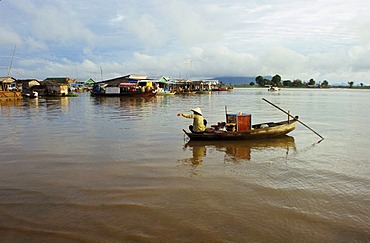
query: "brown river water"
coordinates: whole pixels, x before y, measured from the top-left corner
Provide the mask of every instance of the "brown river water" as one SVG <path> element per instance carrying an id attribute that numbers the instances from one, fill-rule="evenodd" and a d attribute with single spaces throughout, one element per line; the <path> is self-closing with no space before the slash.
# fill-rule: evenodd
<path id="1" fill-rule="evenodd" d="M 69 98 L 44 98 L 0 103 L 0 242 L 370 242 L 370 90 L 334 89 L 284 89 L 277 93 L 270 93 L 265 89 L 235 89 L 231 92 L 217 92 L 207 95 L 142 98 L 94 98 L 85 93 Z M 261 99 L 265 98 L 293 115 L 298 115 L 303 122 L 326 139 L 318 143 L 320 138 L 301 124 L 288 137 L 250 142 L 188 142 L 181 129 L 187 128 L 191 120 L 175 116 L 179 112 L 190 113 L 190 109 L 200 106 L 209 125 L 225 120 L 225 105 L 229 113 L 251 113 L 253 123 L 285 120 L 288 116 Z"/>

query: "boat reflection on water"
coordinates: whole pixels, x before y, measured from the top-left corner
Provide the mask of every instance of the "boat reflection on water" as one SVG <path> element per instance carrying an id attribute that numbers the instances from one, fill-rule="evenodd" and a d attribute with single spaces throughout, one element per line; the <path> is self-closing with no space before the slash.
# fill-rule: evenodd
<path id="1" fill-rule="evenodd" d="M 203 161 L 204 157 L 206 157 L 207 151 L 216 151 L 225 153 L 224 162 L 230 162 L 239 163 L 244 160 L 251 160 L 251 152 L 254 150 L 262 150 L 277 149 L 285 151 L 285 154 L 289 154 L 290 149 L 296 150 L 294 138 L 290 136 L 284 136 L 278 138 L 244 141 L 191 141 L 187 142 L 184 146 L 185 149 L 191 149 L 193 156 L 191 159 L 186 159 L 194 165 L 200 165 Z"/>
<path id="2" fill-rule="evenodd" d="M 18 99 L 2 100 L 0 98 L 0 108 L 3 107 L 19 106 L 23 105 L 22 104 L 22 99 Z"/>

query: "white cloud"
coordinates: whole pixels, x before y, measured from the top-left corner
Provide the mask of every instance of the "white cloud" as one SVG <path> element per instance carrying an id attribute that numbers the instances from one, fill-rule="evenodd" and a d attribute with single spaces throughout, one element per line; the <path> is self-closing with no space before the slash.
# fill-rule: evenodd
<path id="1" fill-rule="evenodd" d="M 153 16 L 146 14 L 133 18 L 127 19 L 125 23 L 128 30 L 128 31 L 132 34 L 125 37 L 129 39 L 132 37 L 135 38 L 136 36 L 143 46 L 156 47 L 163 45 L 164 41 L 164 37 L 165 33 L 162 34 L 157 25 L 156 26 L 156 21 L 153 17 Z"/>
<path id="2" fill-rule="evenodd" d="M 18 45 L 22 44 L 22 39 L 20 35 L 15 31 L 8 28 L 6 27 L 8 26 L 1 26 L 0 24 L 0 29 L 1 45 L 4 46 L 9 45 L 11 46 Z"/>
<path id="3" fill-rule="evenodd" d="M 116 22 L 120 22 L 125 19 L 125 17 L 119 14 L 116 16 L 116 17 L 111 20 L 111 22 L 115 23 Z"/>
<path id="4" fill-rule="evenodd" d="M 93 75 L 100 76 L 100 66 L 104 71 L 104 78 L 131 73 L 145 73 L 149 75 L 168 75 L 172 76 L 187 75 L 195 77 L 226 75 L 271 75 L 280 74 L 283 78 L 310 78 L 340 81 L 354 77 L 363 81 L 364 77 L 370 80 L 370 21 L 368 17 L 370 2 L 363 0 L 352 1 L 334 0 L 309 2 L 301 0 L 259 1 L 225 0 L 175 1 L 163 0 L 155 1 L 109 0 L 104 3 L 96 0 L 66 1 L 20 0 L 16 1 L 0 1 L 0 15 L 2 16 L 0 53 L 10 53 L 17 44 L 17 49 L 15 67 L 40 78 L 69 72 L 69 76 L 73 76 L 77 67 L 78 75 L 87 78 Z M 0 60 L 0 66 L 6 66 L 10 61 L 3 56 Z M 34 68 L 41 61 L 46 68 Z M 34 65 L 24 61 L 26 59 L 35 59 Z"/>

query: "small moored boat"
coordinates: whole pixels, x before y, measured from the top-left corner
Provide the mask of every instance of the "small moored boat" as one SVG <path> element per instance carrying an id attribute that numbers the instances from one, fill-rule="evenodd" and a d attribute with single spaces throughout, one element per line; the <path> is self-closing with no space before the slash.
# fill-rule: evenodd
<path id="1" fill-rule="evenodd" d="M 281 88 L 274 86 L 270 86 L 268 90 L 268 91 L 273 92 L 277 92 L 281 90 Z"/>
<path id="2" fill-rule="evenodd" d="M 28 92 L 24 94 L 25 97 L 30 98 L 38 98 L 38 92 L 36 91 L 31 91 L 33 92 Z"/>

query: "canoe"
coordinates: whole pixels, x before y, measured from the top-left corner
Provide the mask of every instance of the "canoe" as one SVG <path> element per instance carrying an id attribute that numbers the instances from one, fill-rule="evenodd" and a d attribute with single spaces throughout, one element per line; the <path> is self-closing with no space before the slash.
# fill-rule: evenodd
<path id="1" fill-rule="evenodd" d="M 242 140 L 263 139 L 274 138 L 286 135 L 287 134 L 295 129 L 298 120 L 294 119 L 278 122 L 272 122 L 257 124 L 253 125 L 250 130 L 244 131 L 207 131 L 203 133 L 196 133 L 188 132 L 183 129 L 184 133 L 192 140 L 199 140 L 206 141 L 215 140 L 213 141 L 222 140 Z"/>

